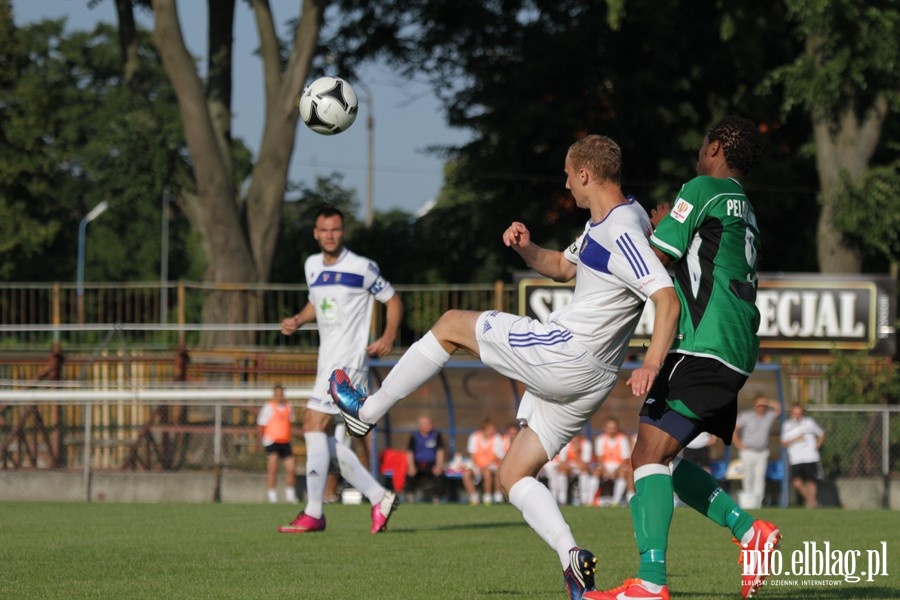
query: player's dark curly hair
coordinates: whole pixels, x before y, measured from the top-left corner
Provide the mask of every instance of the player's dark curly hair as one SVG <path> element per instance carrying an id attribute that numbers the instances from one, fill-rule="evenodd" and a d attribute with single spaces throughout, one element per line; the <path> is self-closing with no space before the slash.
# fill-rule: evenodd
<path id="1" fill-rule="evenodd" d="M 745 176 L 753 169 L 759 160 L 762 152 L 763 139 L 756 125 L 752 120 L 736 116 L 726 116 L 711 127 L 707 134 L 710 142 L 717 141 L 722 145 L 726 162 L 729 167 L 741 171 Z"/>

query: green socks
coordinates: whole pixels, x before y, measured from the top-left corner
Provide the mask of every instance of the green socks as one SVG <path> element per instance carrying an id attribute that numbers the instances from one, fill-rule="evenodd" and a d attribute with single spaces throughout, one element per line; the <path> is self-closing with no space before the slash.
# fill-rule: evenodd
<path id="1" fill-rule="evenodd" d="M 666 568 L 665 559 L 670 525 L 673 512 L 673 480 L 667 467 L 660 464 L 652 464 L 641 467 L 635 471 L 635 480 L 636 494 L 632 499 L 630 504 L 636 541 L 640 557 L 640 562 L 637 577 L 661 585 L 666 585 Z"/>
<path id="2" fill-rule="evenodd" d="M 681 459 L 674 471 L 672 479 L 675 492 L 684 503 L 706 516 L 719 525 L 729 528 L 736 539 L 741 540 L 743 536 L 751 527 L 754 521 L 753 517 L 741 509 L 734 500 L 719 487 L 716 481 L 711 475 L 694 463 Z"/>

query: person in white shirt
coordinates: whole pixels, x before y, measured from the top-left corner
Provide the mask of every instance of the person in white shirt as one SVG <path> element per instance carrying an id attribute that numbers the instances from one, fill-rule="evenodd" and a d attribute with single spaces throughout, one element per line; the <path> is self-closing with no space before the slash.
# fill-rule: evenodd
<path id="1" fill-rule="evenodd" d="M 648 297 L 656 307 L 652 336 L 641 367 L 634 370 L 626 383 L 635 395 L 644 395 L 653 383 L 673 341 L 680 308 L 672 280 L 650 246 L 651 223 L 646 210 L 621 191 L 621 150 L 611 138 L 590 134 L 571 145 L 564 162 L 565 186 L 572 193 L 576 207 L 590 210 L 590 219 L 577 239 L 564 251 L 546 249 L 533 242 L 527 226 L 515 221 L 502 234 L 503 243 L 518 253 L 532 270 L 560 282 L 576 281 L 571 303 L 550 314 L 544 321 L 505 312 L 452 310 L 445 313 L 425 336 L 412 345 L 384 380 L 380 389 L 367 398 L 338 370 L 332 376 L 332 392 L 352 434 L 365 435 L 390 408 L 440 372 L 456 350 L 468 351 L 498 372 L 524 384 L 525 390 L 516 416 L 521 428 L 499 468 L 500 484 L 512 504 L 521 511 L 527 523 L 557 552 L 570 598 L 581 600 L 586 590 L 594 589 L 595 555 L 577 545 L 552 493 L 534 477 L 587 423 L 614 388 L 631 339 Z"/>
<path id="2" fill-rule="evenodd" d="M 301 533 L 325 530 L 326 525 L 323 507 L 326 479 L 331 458 L 336 455 L 342 476 L 372 502 L 372 534 L 386 530 L 388 520 L 398 503 L 396 495 L 378 483 L 352 450 L 335 438 L 335 418 L 339 412 L 329 394 L 329 376 L 334 369 L 342 368 L 357 385 L 365 384 L 368 376 L 366 356 L 380 357 L 389 354 L 398 335 L 402 313 L 402 303 L 389 282 L 382 277 L 376 263 L 345 248 L 343 244 L 343 215 L 337 208 L 329 207 L 321 209 L 315 219 L 314 236 L 322 251 L 307 258 L 304 268 L 309 292 L 308 302 L 299 313 L 282 321 L 281 332 L 290 336 L 306 323 L 316 322 L 320 342 L 315 386 L 306 408 L 303 427 L 307 454 L 306 466 L 307 504 L 303 511 L 289 524 L 278 528 L 281 533 Z M 386 305 L 385 329 L 381 337 L 368 343 L 375 299 Z"/>
<path id="3" fill-rule="evenodd" d="M 790 475 L 793 487 L 798 491 L 803 498 L 807 508 L 814 508 L 817 504 L 817 481 L 822 479 L 822 473 L 819 450 L 825 438 L 825 433 L 815 420 L 806 416 L 803 406 L 799 404 L 794 404 L 791 409 L 790 416 L 783 424 L 781 437 L 782 445 L 786 448 L 790 465 Z"/>
<path id="4" fill-rule="evenodd" d="M 760 393 L 754 399 L 754 408 L 740 413 L 737 418 L 733 444 L 739 451 L 743 469 L 743 503 L 745 508 L 760 508 L 765 494 L 766 476 L 769 454 L 769 438 L 773 424 L 781 414 L 781 406 L 779 402 L 767 398 Z"/>

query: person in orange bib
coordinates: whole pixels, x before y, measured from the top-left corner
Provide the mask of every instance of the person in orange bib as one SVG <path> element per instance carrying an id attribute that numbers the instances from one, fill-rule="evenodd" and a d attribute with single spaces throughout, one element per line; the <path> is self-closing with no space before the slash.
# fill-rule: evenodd
<path id="1" fill-rule="evenodd" d="M 279 458 L 283 463 L 285 471 L 285 487 L 284 491 L 285 499 L 288 503 L 297 503 L 295 488 L 295 461 L 291 444 L 291 429 L 294 418 L 292 406 L 286 401 L 282 384 L 277 384 L 273 390 L 273 398 L 264 405 L 257 417 L 257 424 L 259 428 L 259 438 L 267 456 L 267 496 L 270 503 L 278 502 L 276 484 Z"/>

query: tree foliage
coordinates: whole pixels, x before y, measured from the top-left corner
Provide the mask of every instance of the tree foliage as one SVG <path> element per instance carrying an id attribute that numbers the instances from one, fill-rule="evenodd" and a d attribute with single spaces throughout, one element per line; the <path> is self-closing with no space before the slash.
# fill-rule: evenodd
<path id="1" fill-rule="evenodd" d="M 292 189 L 286 180 L 297 118 L 294 100 L 313 60 L 349 77 L 370 59 L 387 59 L 399 73 L 428 79 L 444 103 L 448 123 L 474 132 L 464 146 L 436 148 L 446 159 L 445 184 L 435 208 L 422 218 L 383 213 L 368 231 L 349 219 L 348 244 L 377 259 L 394 283 L 487 281 L 508 277 L 523 264 L 498 240 L 511 220 L 524 220 L 540 244 L 558 248 L 568 244 L 586 219 L 563 186 L 562 163 L 569 144 L 590 131 L 610 135 L 624 148 L 624 189 L 648 207 L 672 199 L 683 181 L 693 176 L 697 150 L 707 125 L 726 113 L 743 113 L 761 123 L 770 152 L 746 183 L 763 232 L 762 270 L 815 270 L 816 214 L 852 235 L 878 235 L 869 246 L 890 257 L 896 256 L 896 222 L 890 218 L 868 220 L 896 187 L 896 149 L 879 140 L 879 133 L 897 131 L 897 10 L 891 1 L 795 0 L 764 4 L 749 0 L 595 0 L 462 0 L 450 3 L 440 0 L 304 0 L 289 27 L 291 39 L 280 39 L 267 1 L 249 0 L 259 33 L 266 117 L 259 157 L 230 136 L 232 0 L 210 4 L 209 49 L 205 80 L 184 46 L 174 0 L 115 0 L 120 25 L 66 36 L 52 21 L 17 31 L 9 18 L 8 0 L 0 0 L 0 47 L 9 58 L 0 65 L 0 227 L 4 227 L 0 274 L 19 279 L 71 278 L 77 220 L 99 201 L 109 200 L 113 208 L 91 225 L 87 272 L 97 279 L 153 279 L 158 269 L 159 202 L 164 188 L 174 191 L 205 259 L 179 262 L 171 272 L 200 274 L 211 282 L 301 280 L 302 256 L 315 250 L 308 213 L 322 200 L 350 208 L 357 200 L 336 181 L 320 181 L 310 188 Z M 205 317 L 214 322 L 252 319 L 254 311 L 218 305 Z M 155 50 L 133 22 L 136 7 L 153 11 Z M 183 229 L 173 256 L 188 253 Z M 815 192 L 821 187 L 824 203 L 820 211 Z M 301 198 L 284 206 L 285 196 Z"/>
<path id="2" fill-rule="evenodd" d="M 164 187 L 186 171 L 183 156 L 183 136 L 173 105 L 173 97 L 145 35 L 138 46 L 148 66 L 132 86 L 124 86 L 116 28 L 101 23 L 93 31 L 64 34 L 64 21 L 45 21 L 19 30 L 9 23 L 4 39 L 9 45 L 0 108 L 3 143 L 0 176 L 0 215 L 4 230 L 0 269 L 9 278 L 25 280 L 70 280 L 74 278 L 78 222 L 94 205 L 106 200 L 112 208 L 91 225 L 86 257 L 86 274 L 96 280 L 155 280 L 159 275 L 161 199 Z M 171 244 L 175 258 L 171 273 L 177 276 L 190 268 L 182 250 L 187 228 L 174 224 L 171 231 Z"/>
<path id="3" fill-rule="evenodd" d="M 776 99 L 755 93 L 756 84 L 772 69 L 792 58 L 798 49 L 787 30 L 783 5 L 742 2 L 633 0 L 621 2 L 587 2 L 572 0 L 468 1 L 408 0 L 401 11 L 391 12 L 385 2 L 340 1 L 343 18 L 322 43 L 345 70 L 357 59 L 384 52 L 402 71 L 428 77 L 445 102 L 449 124 L 474 131 L 472 142 L 447 151 L 455 163 L 438 206 L 420 221 L 444 243 L 458 244 L 477 259 L 461 262 L 443 261 L 441 276 L 449 278 L 456 265 L 466 270 L 466 280 L 505 275 L 521 267 L 521 261 L 498 243 L 491 244 L 511 220 L 524 220 L 540 243 L 557 248 L 569 243 L 586 219 L 563 187 L 562 165 L 568 145 L 588 132 L 605 133 L 618 141 L 624 151 L 624 191 L 635 195 L 648 207 L 673 197 L 682 182 L 692 176 L 696 153 L 708 124 L 729 111 L 747 114 L 767 125 L 772 145 L 772 164 L 751 177 L 750 190 L 760 181 L 772 186 L 766 173 L 784 173 L 786 162 L 801 166 L 788 174 L 794 190 L 812 179 L 808 160 L 795 154 L 807 132 L 781 124 Z M 764 201 L 757 212 L 783 229 L 783 215 L 768 217 Z M 801 251 L 790 253 L 795 268 L 809 265 Z M 809 193 L 798 208 L 815 210 L 814 197 Z"/>
<path id="4" fill-rule="evenodd" d="M 886 258 L 896 263 L 900 261 L 900 213 L 897 209 L 897 194 L 900 189 L 900 159 L 888 165 L 873 167 L 859 184 L 845 180 L 844 185 L 847 192 L 843 200 L 836 208 L 834 217 L 835 225 L 852 238 L 859 247 L 869 254 Z"/>
<path id="5" fill-rule="evenodd" d="M 836 404 L 897 404 L 900 400 L 900 374 L 895 363 L 888 360 L 875 361 L 864 353 L 834 352 L 833 359 L 825 374 L 829 389 L 829 401 Z"/>
<path id="6" fill-rule="evenodd" d="M 896 1 L 886 0 L 860 3 L 853 0 L 785 0 L 794 35 L 804 43 L 804 50 L 793 60 L 773 71 L 764 83 L 763 91 L 778 89 L 784 110 L 800 109 L 812 122 L 822 207 L 818 218 L 817 239 L 819 268 L 824 272 L 860 272 L 863 249 L 840 229 L 840 223 L 848 224 L 847 215 L 856 208 L 845 204 L 854 197 L 847 187 L 865 186 L 866 174 L 883 141 L 882 132 L 896 121 L 900 100 L 900 12 Z M 897 158 L 894 150 L 886 162 L 893 162 Z"/>

